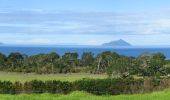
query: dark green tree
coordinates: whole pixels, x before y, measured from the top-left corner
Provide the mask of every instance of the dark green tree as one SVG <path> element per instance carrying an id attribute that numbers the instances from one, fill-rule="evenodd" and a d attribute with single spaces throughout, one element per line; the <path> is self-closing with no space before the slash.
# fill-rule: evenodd
<path id="1" fill-rule="evenodd" d="M 83 66 L 92 66 L 94 61 L 94 54 L 91 52 L 84 52 L 82 55 L 82 60 Z"/>
<path id="2" fill-rule="evenodd" d="M 5 55 L 1 53 L 0 54 L 0 67 L 1 69 L 5 67 L 6 59 L 7 59 Z"/>
<path id="3" fill-rule="evenodd" d="M 17 68 L 18 68 L 20 71 L 23 63 L 24 58 L 23 54 L 16 52 L 17 53 L 12 53 L 8 55 L 7 60 L 8 66 L 12 68 L 12 69 L 9 70 L 13 70 Z"/>
<path id="4" fill-rule="evenodd" d="M 130 71 L 132 67 L 133 63 L 132 65 L 132 59 L 128 58 L 130 57 L 123 56 L 119 58 L 112 62 L 112 64 L 108 67 L 107 72 L 108 75 L 111 76 L 120 76 L 121 78 L 125 78 L 131 75 Z"/>
<path id="5" fill-rule="evenodd" d="M 115 53 L 108 51 L 104 52 L 103 52 L 97 55 L 94 62 L 96 69 L 97 73 L 104 72 L 102 71 L 106 72 L 104 71 L 108 68 L 107 67 L 111 65 L 113 61 L 114 61 L 120 57 L 120 55 L 114 52 Z"/>

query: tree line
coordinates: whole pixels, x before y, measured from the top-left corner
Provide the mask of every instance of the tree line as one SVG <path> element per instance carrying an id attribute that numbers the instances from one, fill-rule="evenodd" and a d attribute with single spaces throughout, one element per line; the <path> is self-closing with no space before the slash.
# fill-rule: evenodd
<path id="1" fill-rule="evenodd" d="M 159 76 L 168 75 L 170 72 L 170 67 L 165 65 L 168 65 L 170 61 L 166 59 L 165 55 L 161 53 L 144 53 L 137 57 L 130 57 L 122 55 L 119 54 L 115 52 L 106 51 L 95 55 L 91 52 L 85 52 L 80 56 L 77 52 L 73 53 L 69 52 L 61 56 L 55 52 L 53 52 L 45 54 L 40 54 L 29 56 L 28 55 L 19 53 L 20 52 L 10 53 L 9 55 L 5 55 L 1 53 L 0 54 L 0 70 L 2 71 L 17 72 L 22 72 L 27 73 L 34 72 L 39 74 L 62 73 L 79 73 L 83 72 L 97 74 L 107 74 L 110 76 L 114 76 L 127 77 L 131 75 L 146 76 Z"/>

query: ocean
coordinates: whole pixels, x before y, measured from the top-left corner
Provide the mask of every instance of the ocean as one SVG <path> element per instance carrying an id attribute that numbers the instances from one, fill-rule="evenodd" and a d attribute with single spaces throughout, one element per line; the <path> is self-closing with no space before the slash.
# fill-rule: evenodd
<path id="1" fill-rule="evenodd" d="M 164 53 L 167 59 L 170 59 L 170 47 L 139 47 L 121 47 L 116 48 L 112 47 L 93 46 L 11 46 L 5 45 L 7 46 L 2 45 L 1 47 L 0 45 L 0 52 L 7 55 L 12 52 L 18 52 L 29 55 L 33 55 L 41 53 L 45 53 L 54 52 L 59 53 L 57 54 L 62 55 L 67 52 L 77 52 L 79 55 L 80 58 L 83 52 L 91 52 L 95 55 L 104 51 L 109 51 L 116 52 L 122 55 L 131 56 L 136 57 L 143 53 L 147 52 L 152 53 L 160 52 Z"/>

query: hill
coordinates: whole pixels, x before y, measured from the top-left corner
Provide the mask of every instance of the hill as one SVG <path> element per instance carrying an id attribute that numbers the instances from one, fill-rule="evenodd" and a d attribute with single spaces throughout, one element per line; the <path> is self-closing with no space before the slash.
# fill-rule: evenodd
<path id="1" fill-rule="evenodd" d="M 102 46 L 131 46 L 131 44 L 121 39 L 120 40 L 112 41 L 111 42 L 102 44 Z"/>

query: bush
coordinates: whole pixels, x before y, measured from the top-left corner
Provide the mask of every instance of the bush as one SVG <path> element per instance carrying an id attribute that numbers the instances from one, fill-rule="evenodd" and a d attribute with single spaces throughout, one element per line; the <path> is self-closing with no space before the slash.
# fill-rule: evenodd
<path id="1" fill-rule="evenodd" d="M 141 86 L 142 88 L 141 80 L 127 79 L 126 80 L 122 79 L 111 79 L 107 78 L 109 79 L 87 79 L 79 80 L 75 82 L 74 83 L 75 88 L 76 90 L 85 91 L 98 95 L 107 94 L 115 95 L 125 93 L 132 93 L 136 91 L 134 89 L 139 89 Z M 132 88 L 132 84 L 133 85 L 135 84 L 137 88 Z"/>
<path id="2" fill-rule="evenodd" d="M 23 88 L 23 92 L 26 93 L 32 93 L 32 86 L 31 82 L 25 82 Z"/>
<path id="3" fill-rule="evenodd" d="M 31 80 L 32 92 L 35 93 L 44 93 L 45 91 L 45 83 L 42 81 L 37 80 L 33 80 L 32 82 Z"/>
<path id="4" fill-rule="evenodd" d="M 19 82 L 15 82 L 14 84 L 13 82 L 13 93 L 16 94 L 24 92 L 23 91 L 23 84 Z"/>
<path id="5" fill-rule="evenodd" d="M 0 93 L 5 94 L 13 94 L 14 93 L 13 84 L 13 83 L 9 81 L 5 81 L 1 82 L 0 80 Z"/>
<path id="6" fill-rule="evenodd" d="M 46 87 L 46 91 L 50 93 L 60 93 L 58 88 L 60 83 L 60 81 L 54 81 L 56 80 L 52 81 L 46 81 L 45 83 Z"/>
<path id="7" fill-rule="evenodd" d="M 72 90 L 73 92 L 73 86 L 71 82 L 62 82 L 60 85 L 61 93 L 62 93 L 66 94 L 71 92 Z"/>

